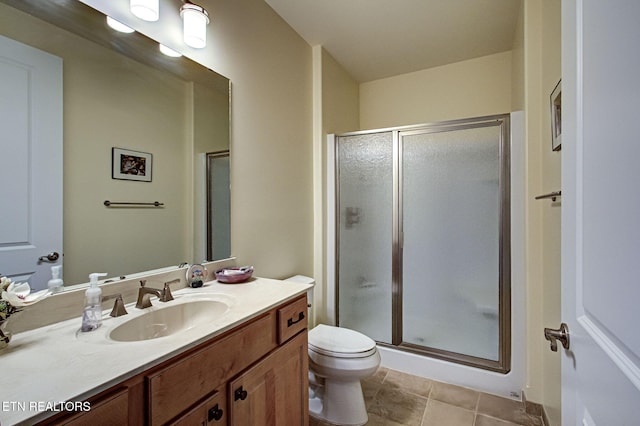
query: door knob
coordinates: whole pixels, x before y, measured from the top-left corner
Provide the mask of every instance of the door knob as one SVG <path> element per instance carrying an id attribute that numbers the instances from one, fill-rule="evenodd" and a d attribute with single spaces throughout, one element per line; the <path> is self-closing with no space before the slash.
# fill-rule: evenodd
<path id="1" fill-rule="evenodd" d="M 59 258 L 59 253 L 57 252 L 52 252 L 44 256 L 42 256 L 37 259 L 41 262 L 56 262 Z"/>
<path id="2" fill-rule="evenodd" d="M 569 349 L 570 345 L 569 329 L 566 323 L 561 323 L 560 329 L 555 329 L 545 328 L 544 333 L 545 339 L 550 342 L 550 349 L 555 352 L 557 352 L 558 348 L 557 342 L 560 341 L 564 349 Z"/>

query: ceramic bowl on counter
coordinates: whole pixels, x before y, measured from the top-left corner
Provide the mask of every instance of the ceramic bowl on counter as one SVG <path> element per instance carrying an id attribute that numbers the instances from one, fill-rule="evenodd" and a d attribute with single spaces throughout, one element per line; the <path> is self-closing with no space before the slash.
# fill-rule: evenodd
<path id="1" fill-rule="evenodd" d="M 250 279 L 254 271 L 253 266 L 244 266 L 240 267 L 235 267 L 223 268 L 215 271 L 216 280 L 221 283 L 234 284 L 238 283 L 242 283 Z"/>

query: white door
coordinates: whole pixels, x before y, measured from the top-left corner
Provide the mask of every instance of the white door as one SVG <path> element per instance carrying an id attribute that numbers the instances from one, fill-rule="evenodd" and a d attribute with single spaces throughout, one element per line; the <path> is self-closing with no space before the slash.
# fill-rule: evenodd
<path id="1" fill-rule="evenodd" d="M 15 281 L 28 281 L 34 289 L 45 289 L 51 275 L 50 266 L 62 264 L 62 137 L 62 60 L 55 56 L 4 37 L 0 36 L 0 274 L 10 277 Z M 57 260 L 51 260 L 45 257 L 54 252 L 59 254 Z"/>
<path id="2" fill-rule="evenodd" d="M 640 425 L 640 232 L 640 47 L 640 2 L 636 0 L 563 0 L 562 11 L 562 315 L 569 328 L 571 349 L 562 351 L 562 425 Z"/>

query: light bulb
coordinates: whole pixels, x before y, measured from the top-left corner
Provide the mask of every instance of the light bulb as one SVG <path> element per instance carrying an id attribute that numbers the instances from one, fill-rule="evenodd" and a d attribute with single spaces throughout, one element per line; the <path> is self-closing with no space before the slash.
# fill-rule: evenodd
<path id="1" fill-rule="evenodd" d="M 183 55 L 182 54 L 162 44 L 159 44 L 159 50 L 164 54 L 171 57 L 180 57 Z"/>
<path id="2" fill-rule="evenodd" d="M 113 29 L 120 32 L 127 33 L 133 33 L 135 30 L 128 26 L 108 16 L 107 15 L 106 20 L 108 25 Z"/>
<path id="3" fill-rule="evenodd" d="M 130 0 L 130 9 L 133 14 L 139 18 L 148 21 L 157 21 L 159 18 L 159 0 Z"/>

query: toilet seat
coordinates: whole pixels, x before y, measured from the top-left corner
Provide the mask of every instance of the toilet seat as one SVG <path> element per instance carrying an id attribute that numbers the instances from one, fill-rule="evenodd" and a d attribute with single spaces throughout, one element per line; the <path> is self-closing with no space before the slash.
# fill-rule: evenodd
<path id="1" fill-rule="evenodd" d="M 309 350 L 322 355 L 337 358 L 364 358 L 374 355 L 377 351 L 376 344 L 374 340 L 354 330 L 320 324 L 308 332 L 308 346 Z"/>

